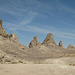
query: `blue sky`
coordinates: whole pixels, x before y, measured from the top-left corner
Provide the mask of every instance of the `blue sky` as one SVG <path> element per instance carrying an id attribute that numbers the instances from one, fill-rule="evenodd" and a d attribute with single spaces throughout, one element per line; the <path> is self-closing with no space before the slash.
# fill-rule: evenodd
<path id="1" fill-rule="evenodd" d="M 0 19 L 4 20 L 3 21 L 3 26 L 5 30 L 6 30 L 8 34 L 13 33 L 14 33 L 18 36 L 20 43 L 22 43 L 28 46 L 29 42 L 32 40 L 35 35 L 37 35 L 38 41 L 42 42 L 44 40 L 48 33 L 53 33 L 54 38 L 56 43 L 58 44 L 60 40 L 63 42 L 64 47 L 67 47 L 69 43 L 70 44 L 71 44 L 75 46 L 75 0 L 0 0 Z"/>

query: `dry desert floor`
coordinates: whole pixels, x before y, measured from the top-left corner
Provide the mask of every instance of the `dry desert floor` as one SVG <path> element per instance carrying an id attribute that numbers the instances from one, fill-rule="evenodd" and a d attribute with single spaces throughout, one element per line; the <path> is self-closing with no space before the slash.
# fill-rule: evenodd
<path id="1" fill-rule="evenodd" d="M 75 75 L 75 66 L 73 65 L 67 64 L 62 61 L 64 59 L 65 62 L 65 58 L 61 58 L 63 59 L 55 59 L 51 60 L 54 61 L 50 64 L 0 64 L 0 75 Z M 67 61 L 69 61 L 69 58 L 67 58 Z"/>

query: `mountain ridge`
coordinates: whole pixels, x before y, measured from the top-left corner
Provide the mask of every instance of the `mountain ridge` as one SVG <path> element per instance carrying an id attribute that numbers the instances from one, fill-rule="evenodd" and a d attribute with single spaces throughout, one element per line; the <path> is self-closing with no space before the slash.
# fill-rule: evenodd
<path id="1" fill-rule="evenodd" d="M 62 40 L 61 42 L 60 40 L 59 45 L 56 44 L 54 38 L 53 39 L 53 34 L 51 33 L 50 32 L 42 43 L 41 43 L 37 41 L 37 36 L 34 36 L 33 40 L 29 43 L 29 47 L 26 46 L 20 43 L 19 42 L 18 37 L 15 35 L 17 34 L 11 33 L 9 36 L 3 28 L 2 25 L 2 20 L 0 20 L 0 61 L 1 63 L 5 63 L 9 62 L 7 63 L 18 62 L 16 63 L 21 62 L 19 63 L 26 62 L 30 62 L 39 61 L 43 61 L 47 59 L 55 58 L 68 57 L 74 57 L 75 55 L 75 47 L 71 45 L 68 46 L 68 48 L 63 48 Z"/>

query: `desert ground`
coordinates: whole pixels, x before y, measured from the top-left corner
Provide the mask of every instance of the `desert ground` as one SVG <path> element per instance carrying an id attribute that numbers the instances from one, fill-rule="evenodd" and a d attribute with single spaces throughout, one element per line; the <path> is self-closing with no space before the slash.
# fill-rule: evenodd
<path id="1" fill-rule="evenodd" d="M 74 58 L 75 57 L 71 58 L 65 58 L 51 59 L 46 60 L 52 63 L 48 64 L 0 64 L 0 75 L 75 75 L 75 64 L 74 66 L 75 60 L 73 60 Z"/>
<path id="2" fill-rule="evenodd" d="M 48 64 L 46 65 L 47 64 L 43 64 L 35 65 L 37 64 L 33 65 L 35 64 L 31 65 L 30 64 L 28 65 L 20 64 L 14 65 L 10 65 L 2 64 L 4 65 L 0 65 L 0 75 L 75 75 L 75 67 L 71 66 L 63 65 L 52 64 Z"/>

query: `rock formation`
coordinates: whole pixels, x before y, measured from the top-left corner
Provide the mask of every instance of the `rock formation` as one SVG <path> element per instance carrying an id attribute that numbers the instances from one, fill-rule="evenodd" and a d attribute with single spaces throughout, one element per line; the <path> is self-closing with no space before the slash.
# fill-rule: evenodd
<path id="1" fill-rule="evenodd" d="M 0 20 L 0 29 L 3 29 L 2 24 L 2 20 Z"/>
<path id="2" fill-rule="evenodd" d="M 68 46 L 69 49 L 62 48 L 63 46 L 62 41 L 59 42 L 59 46 L 57 46 L 53 38 L 53 36 L 50 32 L 45 39 L 41 45 L 41 43 L 37 41 L 37 36 L 35 36 L 31 42 L 30 41 L 29 48 L 24 45 L 20 43 L 19 42 L 18 37 L 13 33 L 11 33 L 8 37 L 8 35 L 4 29 L 3 30 L 2 24 L 2 20 L 0 20 L 0 61 L 1 65 L 3 62 L 3 64 L 7 63 L 11 64 L 10 63 L 30 63 L 28 62 L 32 63 L 35 62 L 33 63 L 37 63 L 37 62 L 42 64 L 41 62 L 45 63 L 43 62 L 45 59 L 46 64 L 47 62 L 51 63 L 53 57 L 54 59 L 56 58 L 64 57 L 68 57 L 72 58 L 71 57 L 75 59 L 75 47 L 71 45 Z M 55 61 L 55 64 L 56 62 L 57 58 Z M 50 60 L 51 57 L 51 62 Z M 54 63 L 54 60 L 53 61 Z"/>
<path id="3" fill-rule="evenodd" d="M 69 48 L 75 48 L 74 46 L 69 44 L 68 47 Z"/>
<path id="4" fill-rule="evenodd" d="M 62 41 L 60 41 L 59 44 L 60 47 L 63 47 Z"/>
<path id="5" fill-rule="evenodd" d="M 52 33 L 49 33 L 45 39 L 42 44 L 44 44 L 50 46 L 56 46 L 56 44 L 53 38 L 53 37 Z"/>
<path id="6" fill-rule="evenodd" d="M 30 48 L 34 47 L 38 45 L 37 36 L 34 36 L 33 40 L 29 43 L 29 48 Z"/>
<path id="7" fill-rule="evenodd" d="M 15 44 L 18 45 L 20 48 L 24 50 L 24 49 L 27 49 L 27 47 L 19 43 L 18 37 L 14 33 L 12 33 L 9 35 L 6 33 L 6 31 L 3 29 L 3 27 L 2 27 L 2 20 L 0 20 L 0 41 L 2 41 L 2 42 L 6 40 L 7 40 L 7 42 L 12 43 L 10 41 L 12 41 Z M 8 39 L 8 40 L 7 39 Z"/>
<path id="8" fill-rule="evenodd" d="M 7 38 L 9 37 L 5 30 L 3 29 L 2 24 L 2 20 L 0 20 L 0 35 Z"/>
<path id="9" fill-rule="evenodd" d="M 18 37 L 13 33 L 12 32 L 9 36 L 10 41 L 12 41 L 16 43 L 19 43 Z"/>

